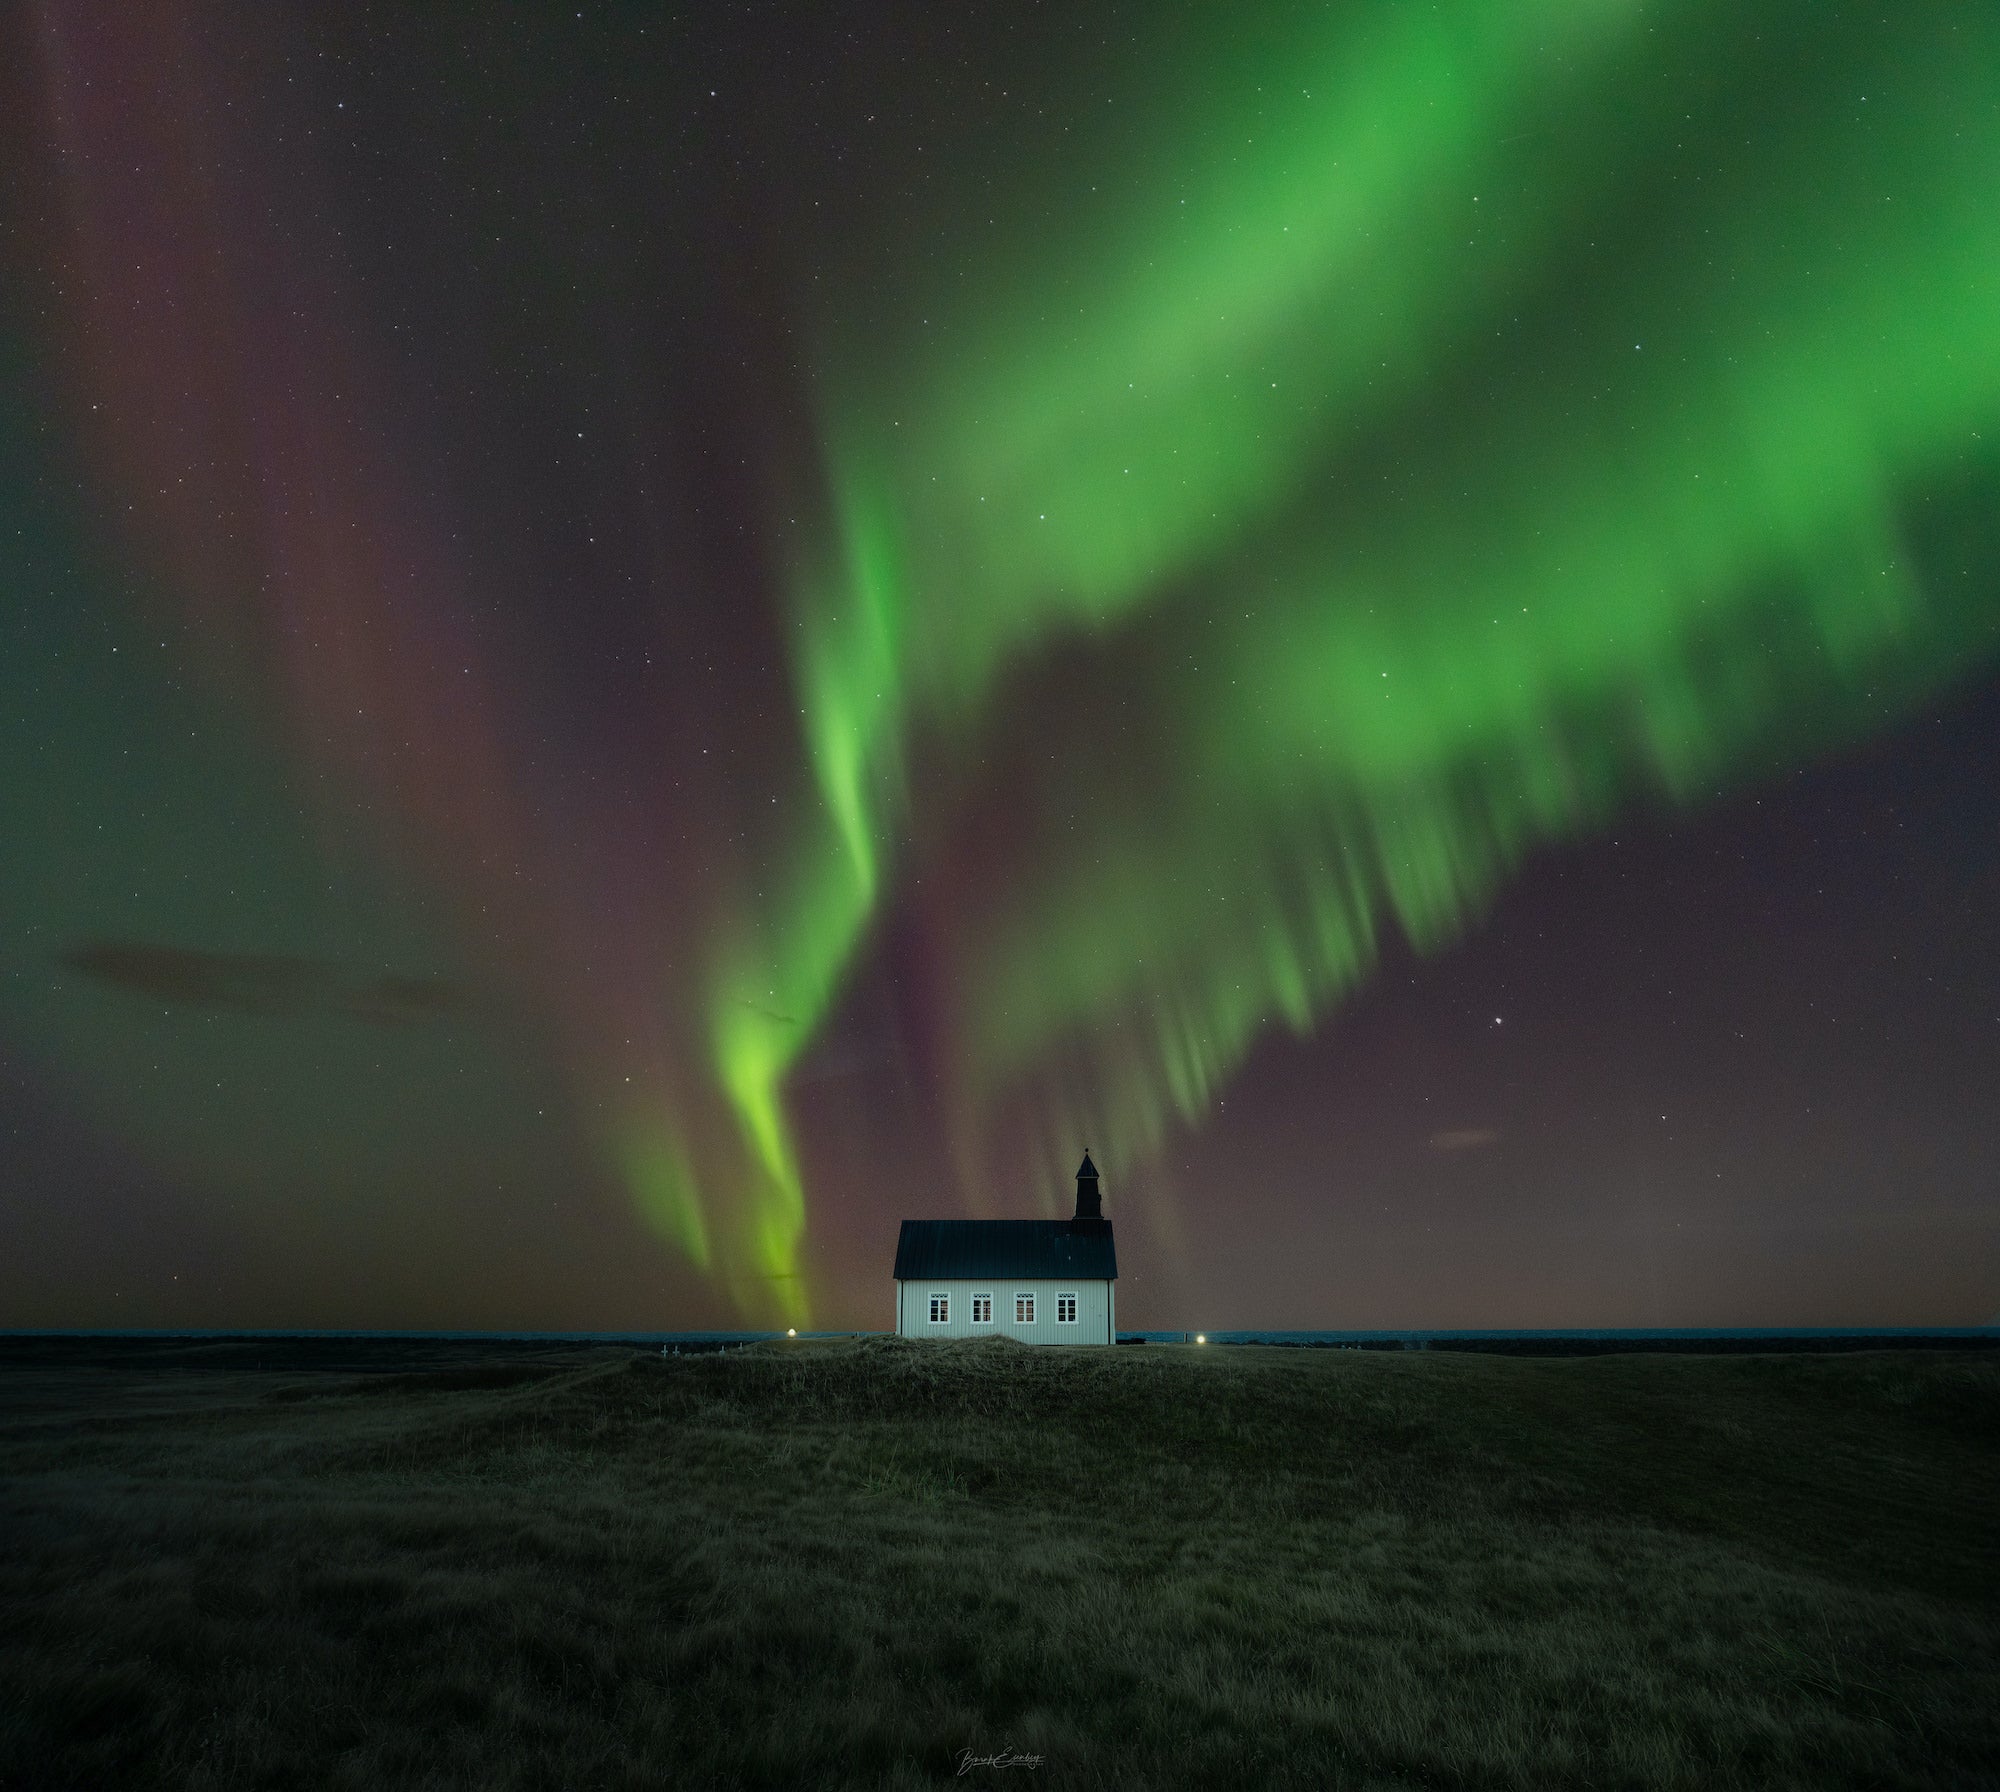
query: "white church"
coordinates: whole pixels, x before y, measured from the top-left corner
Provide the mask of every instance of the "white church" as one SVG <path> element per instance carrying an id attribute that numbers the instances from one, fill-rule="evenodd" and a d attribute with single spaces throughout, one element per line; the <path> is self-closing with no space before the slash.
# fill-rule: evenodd
<path id="1" fill-rule="evenodd" d="M 1077 1207 L 1071 1220 L 905 1220 L 901 1225 L 894 1270 L 898 1335 L 916 1338 L 962 1338 L 998 1335 L 1034 1344 L 1115 1344 L 1115 1284 L 1117 1273 L 1112 1226 L 1102 1215 L 1098 1173 L 1087 1152 L 1077 1173 Z"/>

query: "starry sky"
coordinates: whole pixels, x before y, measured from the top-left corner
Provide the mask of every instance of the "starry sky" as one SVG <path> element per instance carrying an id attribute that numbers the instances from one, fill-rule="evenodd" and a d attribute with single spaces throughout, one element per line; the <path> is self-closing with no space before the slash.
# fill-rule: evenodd
<path id="1" fill-rule="evenodd" d="M 2000 12 L 1948 2 L 1398 0 L 1307 5 L 273 6 L 27 2 L 0 19 L 0 1324 L 596 1328 L 887 1326 L 900 1218 L 1062 1215 L 1087 1144 L 1119 1232 L 1125 1328 L 1982 1324 L 2000 1316 L 2000 153 Z"/>

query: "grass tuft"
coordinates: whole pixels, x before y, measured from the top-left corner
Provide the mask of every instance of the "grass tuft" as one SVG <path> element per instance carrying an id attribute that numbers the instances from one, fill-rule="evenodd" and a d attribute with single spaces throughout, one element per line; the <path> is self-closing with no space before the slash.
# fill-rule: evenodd
<path id="1" fill-rule="evenodd" d="M 956 1779 L 963 1750 L 1041 1755 L 1033 1771 L 970 1770 L 966 1782 L 1090 1787 L 1897 1788 L 1991 1785 L 2000 1753 L 1999 1363 L 1960 1355 L 1537 1359 L 1244 1349 L 1097 1351 L 872 1339 L 665 1358 L 604 1349 L 406 1367 L 385 1375 L 257 1369 L 243 1350 L 130 1352 L 85 1366 L 14 1362 L 0 1396 L 0 1788 L 931 1786 Z"/>

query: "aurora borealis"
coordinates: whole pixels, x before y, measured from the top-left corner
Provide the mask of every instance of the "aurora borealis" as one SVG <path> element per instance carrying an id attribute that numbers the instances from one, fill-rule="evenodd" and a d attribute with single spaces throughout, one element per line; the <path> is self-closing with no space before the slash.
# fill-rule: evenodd
<path id="1" fill-rule="evenodd" d="M 1060 1212 L 1082 1143 L 1105 1168 L 1134 1325 L 1971 1323 L 2000 1311 L 2000 1141 L 1988 1110 L 2000 1063 L 2000 207 L 2000 14 L 1956 5 L 1410 4 L 1235 8 L 85 8 L 42 0 L 5 25 L 0 370 L 0 717 L 5 717 L 0 1302 L 21 1323 L 881 1325 L 898 1217 Z"/>

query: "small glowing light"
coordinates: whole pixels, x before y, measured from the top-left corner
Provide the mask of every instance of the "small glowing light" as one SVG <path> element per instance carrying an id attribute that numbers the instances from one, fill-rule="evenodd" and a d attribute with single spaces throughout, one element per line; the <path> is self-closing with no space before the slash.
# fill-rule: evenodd
<path id="1" fill-rule="evenodd" d="M 796 1332 L 796 1328 L 788 1328 L 788 1337 L 795 1338 L 797 1334 Z"/>
<path id="2" fill-rule="evenodd" d="M 1197 1334 L 1196 1343 L 1204 1346 L 1206 1342 L 1205 1334 Z"/>

